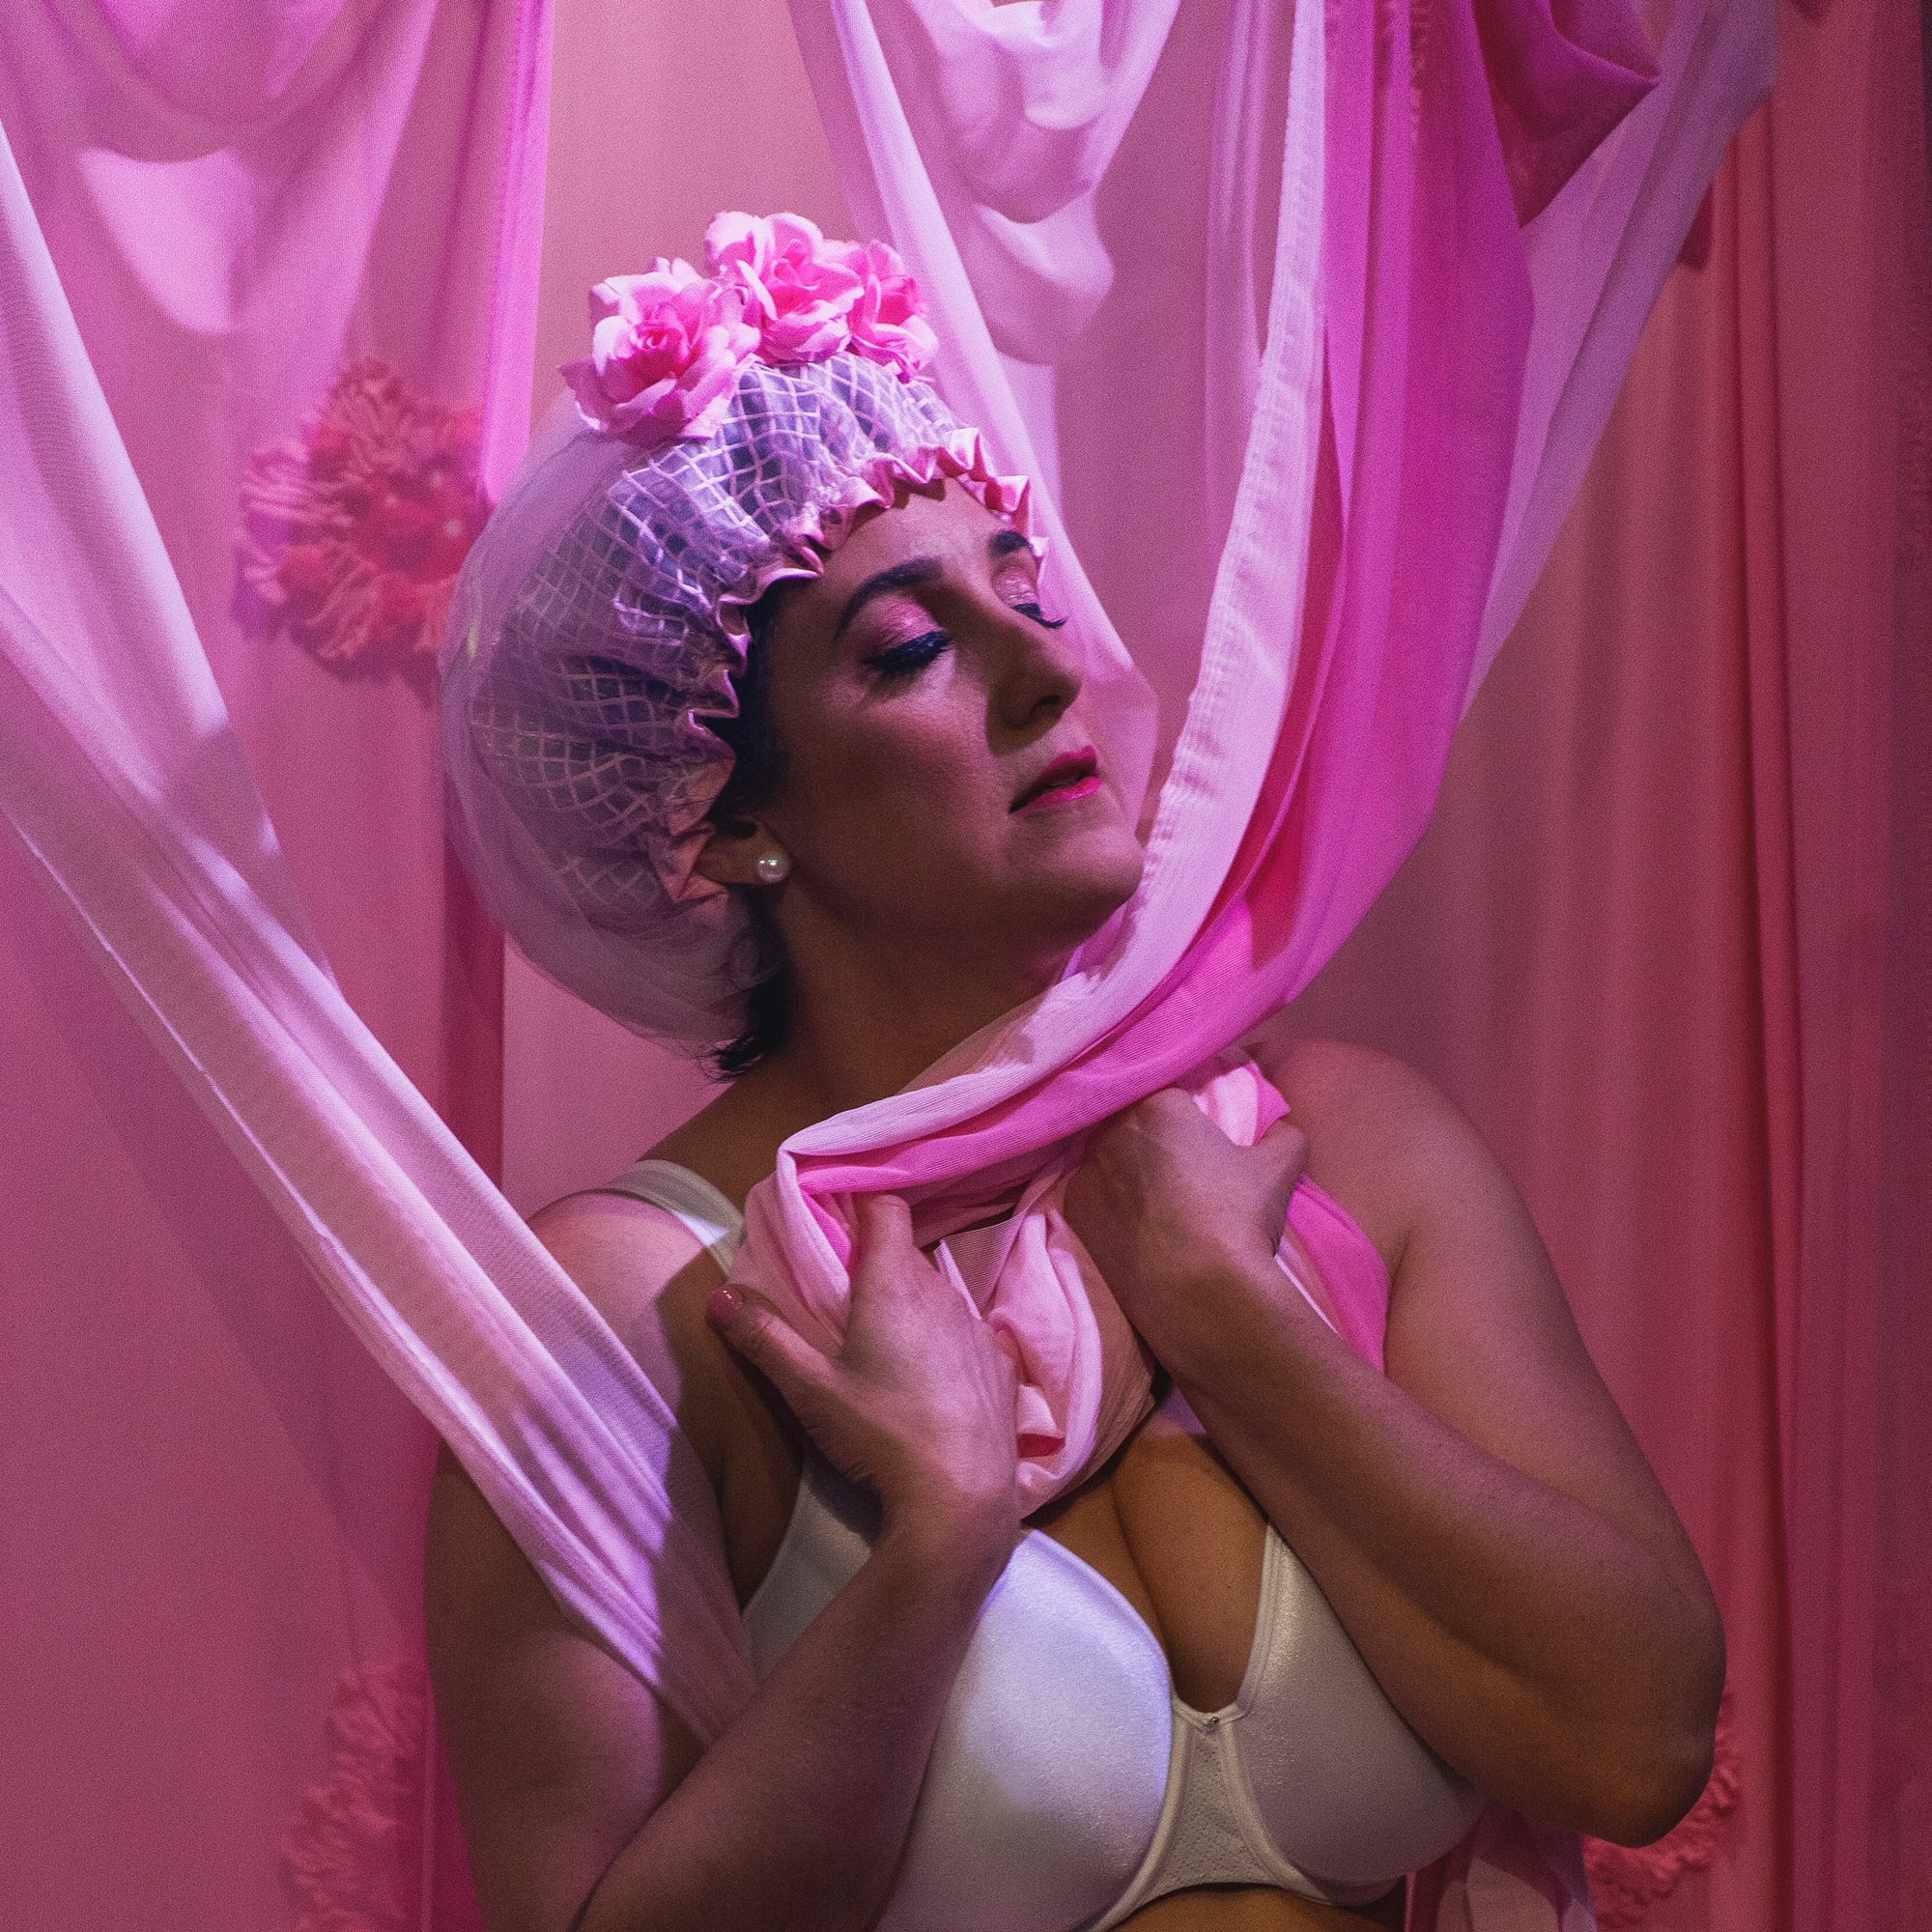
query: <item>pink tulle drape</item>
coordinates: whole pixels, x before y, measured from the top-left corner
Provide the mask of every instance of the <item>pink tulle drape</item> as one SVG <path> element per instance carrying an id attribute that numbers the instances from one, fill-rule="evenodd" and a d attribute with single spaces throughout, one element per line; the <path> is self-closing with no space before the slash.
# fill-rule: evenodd
<path id="1" fill-rule="evenodd" d="M 434 1435 L 326 1303 L 298 1242 L 198 1103 L 214 1068 L 180 1028 L 116 1000 L 156 964 L 152 948 L 47 894 L 52 836 L 102 815 L 137 874 L 173 879 L 180 917 L 274 933 L 296 969 L 344 989 L 408 1075 L 489 1161 L 498 1139 L 499 949 L 444 862 L 432 716 L 416 667 L 456 546 L 524 441 L 540 203 L 547 18 L 542 5 L 55 3 L 0 17 L 0 125 L 5 130 L 0 550 L 12 835 L 0 840 L 0 973 L 9 1073 L 0 1087 L 0 1251 L 6 1503 L 0 1722 L 12 1742 L 0 1916 L 8 1924 L 365 1932 L 472 1917 L 419 1669 L 420 1522 Z M 68 887 L 127 902 L 149 889 L 70 869 Z M 185 870 L 154 854 L 145 826 L 180 840 Z"/>

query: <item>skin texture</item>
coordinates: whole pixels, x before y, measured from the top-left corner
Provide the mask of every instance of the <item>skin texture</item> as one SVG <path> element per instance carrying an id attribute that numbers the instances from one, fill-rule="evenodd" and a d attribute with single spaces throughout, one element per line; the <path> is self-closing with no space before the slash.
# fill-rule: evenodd
<path id="1" fill-rule="evenodd" d="M 1094 1135 L 1067 1210 L 1128 1313 L 1192 1403 L 1206 1436 L 1159 1419 L 1036 1521 L 1120 1587 L 1162 1643 L 1182 1696 L 1210 1708 L 1234 1694 L 1253 1634 L 1265 1520 L 1298 1550 L 1396 1705 L 1437 1750 L 1487 1789 L 1531 1813 L 1628 1840 L 1664 1830 L 1701 1788 L 1722 1671 L 1721 1634 L 1695 1558 L 1583 1350 L 1527 1214 L 1469 1126 L 1407 1068 L 1351 1048 L 1263 1038 L 1256 1049 L 1295 1113 L 1255 1150 L 1235 1149 L 1179 1095 L 1155 1095 Z M 882 1911 L 933 1736 L 977 1611 L 1015 1542 L 1011 1368 L 912 1244 L 903 1207 L 882 1198 L 863 1209 L 848 1342 L 827 1360 L 758 1304 L 717 1295 L 718 1269 L 670 1217 L 625 1197 L 582 1195 L 546 1208 L 533 1227 L 622 1337 L 677 1366 L 679 1416 L 718 1491 L 731 1574 L 743 1602 L 768 1569 L 795 1501 L 802 1435 L 882 1498 L 885 1527 L 872 1556 L 710 1748 L 566 1619 L 453 1460 L 439 1467 L 427 1558 L 432 1672 L 478 1885 L 492 1929 L 868 1927 Z M 714 878 L 750 886 L 764 851 L 793 862 L 770 899 L 796 985 L 787 1041 L 653 1152 L 694 1168 L 740 1202 L 799 1126 L 885 1094 L 1041 986 L 1134 889 L 1142 855 L 1111 786 L 1014 811 L 1052 760 L 1090 746 L 1077 656 L 1037 604 L 1033 563 L 970 497 L 934 489 L 868 520 L 782 610 L 773 642 L 772 708 L 787 770 L 770 810 L 715 835 L 701 863 Z M 1289 1193 L 1305 1165 L 1378 1243 L 1393 1278 L 1386 1379 L 1358 1363 L 1284 1288 L 1272 1262 Z M 1180 1893 L 1135 1916 L 1138 1932 L 1301 1932 L 1400 1923 L 1400 1893 L 1361 1914 L 1247 1888 Z"/>

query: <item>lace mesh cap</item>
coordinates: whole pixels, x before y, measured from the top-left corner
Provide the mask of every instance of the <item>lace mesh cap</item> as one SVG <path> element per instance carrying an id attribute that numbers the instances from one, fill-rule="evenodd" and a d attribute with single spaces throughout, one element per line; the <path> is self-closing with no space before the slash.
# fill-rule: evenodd
<path id="1" fill-rule="evenodd" d="M 551 413 L 463 568 L 444 647 L 441 720 L 453 838 L 490 911 L 538 968 L 632 1029 L 701 1051 L 739 1031 L 744 992 L 779 966 L 761 944 L 743 896 L 692 871 L 732 755 L 706 722 L 737 715 L 731 673 L 744 664 L 746 611 L 775 581 L 816 575 L 863 504 L 895 502 L 898 485 L 955 479 L 1014 527 L 1027 528 L 1028 484 L 990 471 L 979 433 L 956 422 L 928 384 L 871 358 L 844 352 L 788 367 L 747 359 L 716 430 L 648 451 L 585 422 L 567 398 Z"/>

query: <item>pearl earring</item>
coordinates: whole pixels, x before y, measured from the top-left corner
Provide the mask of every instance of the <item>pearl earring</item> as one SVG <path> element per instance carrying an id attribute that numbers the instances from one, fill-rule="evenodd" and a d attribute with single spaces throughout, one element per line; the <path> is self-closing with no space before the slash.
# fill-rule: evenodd
<path id="1" fill-rule="evenodd" d="M 768 886 L 777 885 L 786 877 L 791 869 L 791 862 L 788 855 L 781 850 L 775 849 L 761 853 L 755 861 L 754 869 L 759 883 Z"/>

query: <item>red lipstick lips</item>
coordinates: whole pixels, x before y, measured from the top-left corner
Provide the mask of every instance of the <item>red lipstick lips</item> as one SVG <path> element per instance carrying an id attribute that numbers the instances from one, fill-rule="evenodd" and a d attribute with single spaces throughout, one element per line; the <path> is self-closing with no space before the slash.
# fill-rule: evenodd
<path id="1" fill-rule="evenodd" d="M 1101 787 L 1095 749 L 1091 745 L 1054 760 L 1015 800 L 1009 810 L 1015 812 L 1066 803 L 1093 795 Z"/>

